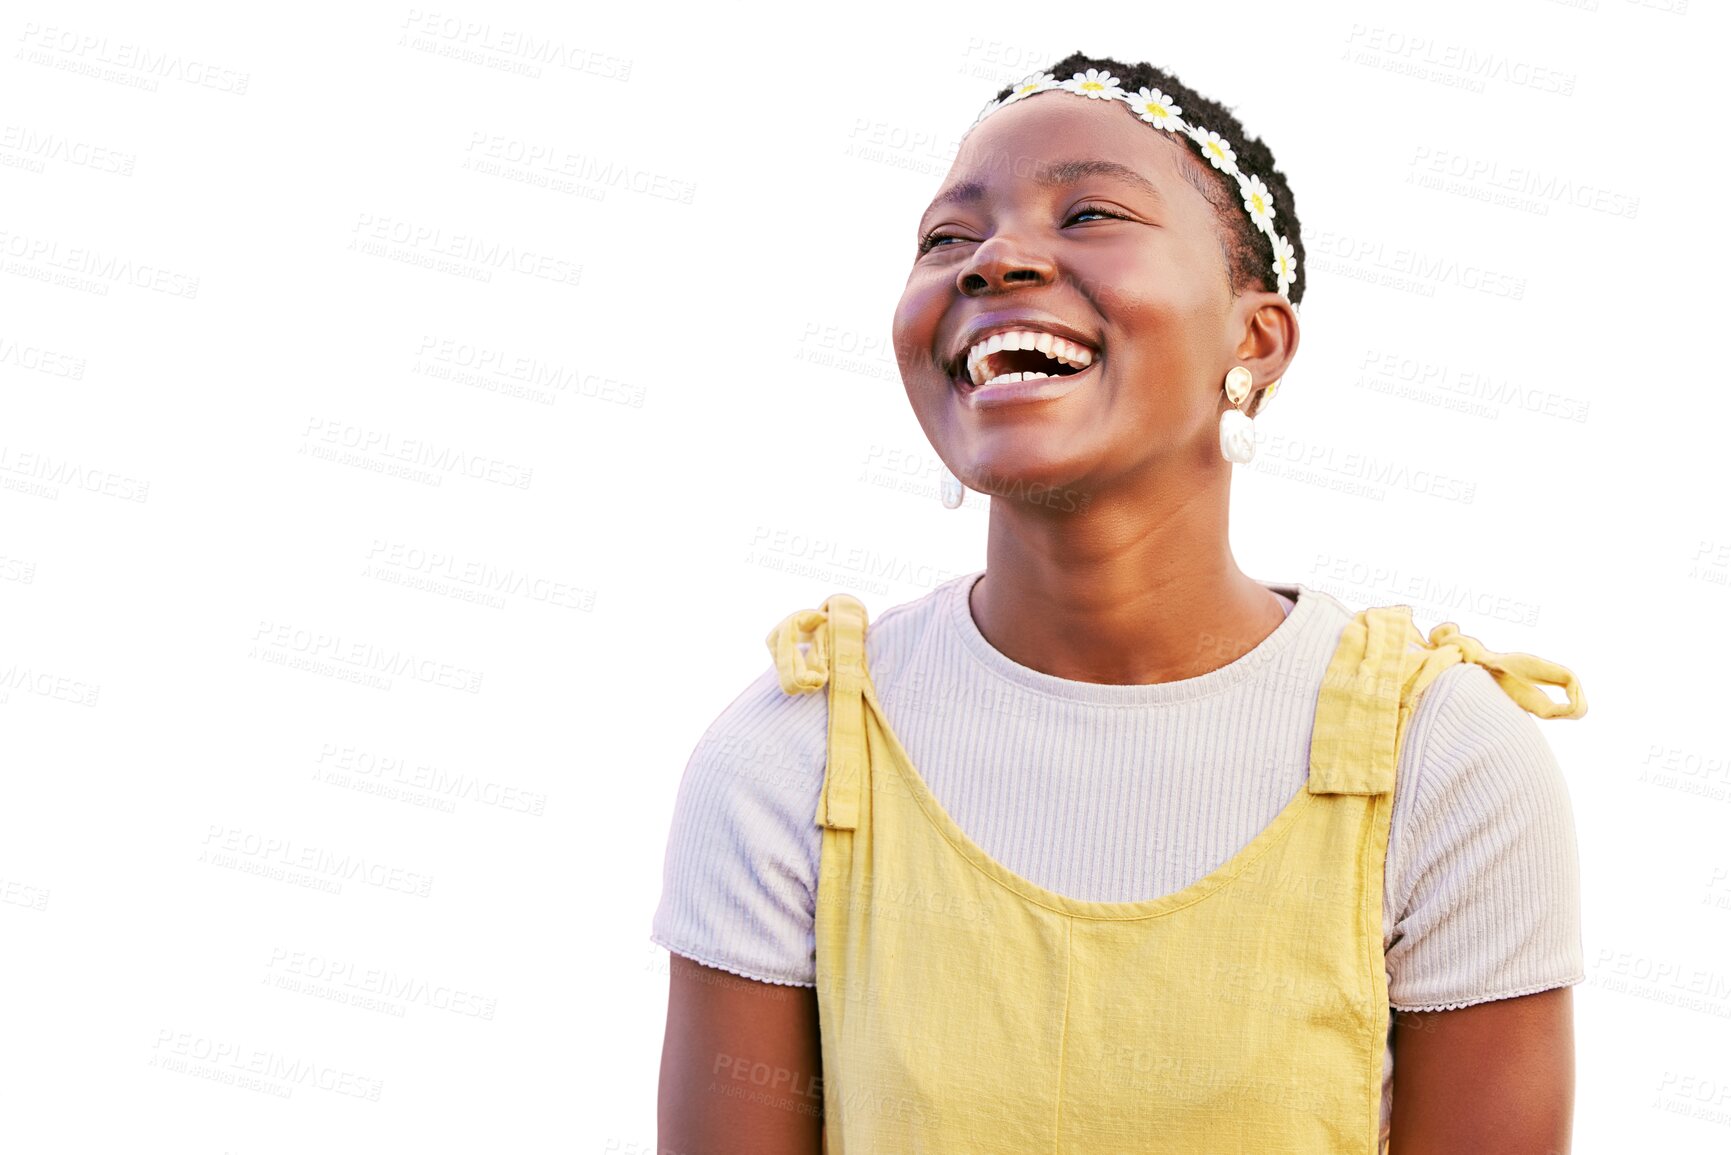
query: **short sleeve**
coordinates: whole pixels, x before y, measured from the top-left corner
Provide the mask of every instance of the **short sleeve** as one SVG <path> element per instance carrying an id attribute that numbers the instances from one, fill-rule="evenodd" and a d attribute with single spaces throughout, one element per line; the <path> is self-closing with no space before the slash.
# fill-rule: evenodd
<path id="1" fill-rule="evenodd" d="M 824 693 L 789 695 L 782 690 L 772 665 L 714 720 L 689 758 L 676 797 L 665 854 L 662 892 L 649 939 L 685 957 L 763 982 L 815 986 L 815 899 L 821 830 L 814 819 L 826 760 L 828 703 Z"/>
<path id="2" fill-rule="evenodd" d="M 1512 700 L 1481 665 L 1466 663 L 1445 670 L 1419 699 L 1400 758 L 1388 861 L 1385 945 L 1391 1006 L 1408 1011 L 1443 1010 L 1570 985 L 1584 979 L 1578 851 L 1571 805 L 1564 777 L 1537 718 Z"/>

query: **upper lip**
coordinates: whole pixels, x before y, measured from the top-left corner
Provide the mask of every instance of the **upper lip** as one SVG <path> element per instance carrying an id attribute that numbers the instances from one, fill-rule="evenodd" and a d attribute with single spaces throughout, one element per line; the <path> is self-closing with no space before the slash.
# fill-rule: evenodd
<path id="1" fill-rule="evenodd" d="M 1099 347 L 1095 339 L 1066 324 L 1046 316 L 1030 313 L 1000 313 L 984 314 L 973 319 L 964 329 L 958 343 L 954 348 L 947 366 L 953 376 L 965 369 L 968 352 L 976 345 L 994 334 L 1016 330 L 1028 330 L 1046 332 L 1083 346 L 1098 355 Z"/>

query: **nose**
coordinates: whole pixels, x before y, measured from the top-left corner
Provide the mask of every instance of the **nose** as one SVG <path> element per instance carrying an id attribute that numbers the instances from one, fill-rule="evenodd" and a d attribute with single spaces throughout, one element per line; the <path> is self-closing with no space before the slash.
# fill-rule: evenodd
<path id="1" fill-rule="evenodd" d="M 1056 277 L 1055 267 L 1050 259 L 1037 253 L 1010 233 L 999 232 L 975 248 L 971 257 L 957 272 L 957 288 L 963 295 L 976 296 L 1005 291 L 1013 287 L 1051 283 Z"/>

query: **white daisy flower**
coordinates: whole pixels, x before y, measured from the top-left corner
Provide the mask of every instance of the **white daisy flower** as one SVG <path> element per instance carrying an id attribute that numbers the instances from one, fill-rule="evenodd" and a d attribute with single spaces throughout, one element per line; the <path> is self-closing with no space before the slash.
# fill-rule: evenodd
<path id="1" fill-rule="evenodd" d="M 1192 128 L 1188 133 L 1214 167 L 1231 175 L 1238 175 L 1235 155 L 1229 143 L 1216 133 L 1206 129 Z"/>
<path id="2" fill-rule="evenodd" d="M 1296 260 L 1293 247 L 1285 236 L 1274 239 L 1274 248 L 1275 258 L 1271 268 L 1277 275 L 1278 290 L 1284 295 L 1296 278 Z"/>
<path id="3" fill-rule="evenodd" d="M 1241 175 L 1238 183 L 1245 208 L 1259 228 L 1271 230 L 1276 211 L 1271 192 L 1259 176 L 1251 175 L 1246 179 Z"/>
<path id="4" fill-rule="evenodd" d="M 1174 131 L 1183 127 L 1179 115 L 1181 108 L 1175 105 L 1170 98 L 1157 89 L 1142 87 L 1133 95 L 1126 94 L 1124 98 L 1141 119 L 1159 128 Z"/>
<path id="5" fill-rule="evenodd" d="M 1121 98 L 1120 82 L 1108 72 L 1090 68 L 1084 73 L 1079 71 L 1069 80 L 1063 81 L 1060 86 L 1070 91 L 1092 98 Z"/>
<path id="6" fill-rule="evenodd" d="M 1002 103 L 1006 104 L 1041 91 L 1059 87 L 1059 83 L 1052 73 L 1034 73 L 1016 84 L 1009 95 L 1005 97 Z"/>

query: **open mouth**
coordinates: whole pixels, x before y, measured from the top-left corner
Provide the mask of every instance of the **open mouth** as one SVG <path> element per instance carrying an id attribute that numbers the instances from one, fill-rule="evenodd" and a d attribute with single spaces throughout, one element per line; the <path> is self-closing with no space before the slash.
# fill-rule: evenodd
<path id="1" fill-rule="evenodd" d="M 1076 375 L 1090 368 L 1098 355 L 1088 347 L 1044 332 L 1018 330 L 994 335 L 970 350 L 953 376 L 958 388 L 965 393 L 986 385 L 999 385 Z"/>

